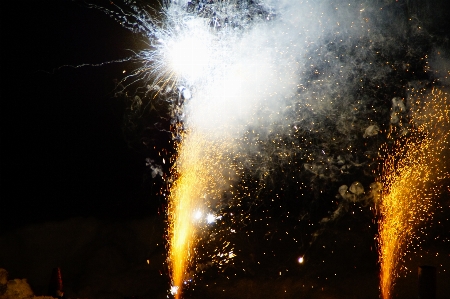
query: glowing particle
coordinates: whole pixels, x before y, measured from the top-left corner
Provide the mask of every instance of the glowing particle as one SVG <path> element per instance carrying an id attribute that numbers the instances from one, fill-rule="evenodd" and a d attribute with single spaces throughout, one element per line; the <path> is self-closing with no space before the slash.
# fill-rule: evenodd
<path id="1" fill-rule="evenodd" d="M 202 212 L 200 210 L 196 210 L 198 211 L 195 211 L 194 215 L 194 219 L 196 220 L 200 220 L 202 217 Z"/>
<path id="2" fill-rule="evenodd" d="M 174 295 L 178 294 L 179 287 L 177 286 L 171 286 L 170 291 L 171 294 Z"/>
<path id="3" fill-rule="evenodd" d="M 212 214 L 208 214 L 206 218 L 206 220 L 208 224 L 212 223 L 216 221 L 216 217 Z"/>

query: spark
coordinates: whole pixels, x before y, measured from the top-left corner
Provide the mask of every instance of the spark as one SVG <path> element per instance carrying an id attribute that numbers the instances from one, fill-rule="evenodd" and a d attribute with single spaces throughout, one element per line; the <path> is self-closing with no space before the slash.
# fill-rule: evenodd
<path id="1" fill-rule="evenodd" d="M 199 210 L 197 210 L 194 214 L 194 219 L 198 221 L 199 220 L 200 220 L 202 216 L 202 212 Z"/>
<path id="2" fill-rule="evenodd" d="M 173 286 L 170 288 L 170 292 L 173 296 L 174 295 L 178 294 L 179 287 L 177 286 Z"/>
<path id="3" fill-rule="evenodd" d="M 450 105 L 448 94 L 438 89 L 434 89 L 430 94 L 420 94 L 424 91 L 416 92 L 412 97 L 413 104 L 411 122 L 411 131 L 408 136 L 395 142 L 393 153 L 387 157 L 383 165 L 381 181 L 384 187 L 382 191 L 380 209 L 381 219 L 379 223 L 379 257 L 381 266 L 380 279 L 380 287 L 382 298 L 387 299 L 391 298 L 395 283 L 395 279 L 399 277 L 399 266 L 407 252 L 409 244 L 415 239 L 420 238 L 418 229 L 431 219 L 437 204 L 436 200 L 441 192 L 440 187 L 450 178 L 446 154 L 448 154 L 449 130 L 450 121 L 449 117 Z"/>
<path id="4" fill-rule="evenodd" d="M 206 218 L 207 223 L 214 223 L 216 221 L 216 217 L 212 214 L 208 214 Z"/>

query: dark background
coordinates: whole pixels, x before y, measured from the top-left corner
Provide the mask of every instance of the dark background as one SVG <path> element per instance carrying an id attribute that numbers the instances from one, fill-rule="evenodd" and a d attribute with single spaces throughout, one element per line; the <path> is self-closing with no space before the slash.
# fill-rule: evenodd
<path id="1" fill-rule="evenodd" d="M 145 169 L 145 157 L 143 153 L 129 147 L 123 133 L 123 117 L 126 103 L 120 98 L 114 98 L 114 79 L 121 79 L 129 66 L 125 63 L 116 63 L 100 66 L 68 67 L 86 64 L 99 64 L 128 57 L 132 54 L 125 49 L 139 49 L 142 45 L 138 36 L 125 29 L 101 11 L 73 1 L 27 1 L 17 2 L 13 1 L 2 9 L 2 39 L 1 150 L 1 208 L 0 231 L 12 229 L 32 222 L 61 219 L 73 216 L 121 217 L 130 218 L 155 214 L 159 204 L 152 201 L 153 190 L 149 190 L 149 182 L 142 182 Z"/>
<path id="2" fill-rule="evenodd" d="M 129 31 L 98 9 L 90 8 L 81 1 L 56 0 L 44 1 L 27 1 L 3 3 L 1 10 L 1 50 L 2 90 L 1 94 L 0 215 L 0 267 L 8 270 L 10 279 L 26 278 L 36 295 L 46 295 L 53 267 L 61 267 L 66 296 L 89 298 L 124 298 L 144 294 L 151 297 L 165 297 L 169 284 L 165 264 L 163 197 L 159 195 L 162 179 L 151 177 L 145 159 L 150 153 L 134 146 L 137 142 L 125 136 L 124 119 L 128 105 L 124 97 L 115 97 L 116 80 L 122 79 L 133 66 L 126 63 L 103 63 L 123 59 L 133 54 L 127 49 L 138 50 L 143 48 L 142 37 Z M 155 139 L 151 145 L 161 149 L 166 142 Z M 107 1 L 93 2 L 106 7 L 111 4 Z M 161 158 L 157 156 L 154 162 L 161 164 Z M 84 64 L 102 65 L 77 67 Z"/>

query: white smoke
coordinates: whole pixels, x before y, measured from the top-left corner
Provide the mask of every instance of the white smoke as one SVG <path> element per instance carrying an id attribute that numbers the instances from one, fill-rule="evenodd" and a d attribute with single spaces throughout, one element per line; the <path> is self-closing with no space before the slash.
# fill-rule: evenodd
<path id="1" fill-rule="evenodd" d="M 289 102 L 295 95 L 302 75 L 301 70 L 307 58 L 302 56 L 306 49 L 320 33 L 320 18 L 311 8 L 309 2 L 298 2 L 294 5 L 285 3 L 268 3 L 264 5 L 268 11 L 277 11 L 276 18 L 269 20 L 261 20 L 250 25 L 248 29 L 238 33 L 233 29 L 222 28 L 217 39 L 209 46 L 211 52 L 205 60 L 210 62 L 209 72 L 202 72 L 204 77 L 192 85 L 195 90 L 193 99 L 186 104 L 187 115 L 186 119 L 187 127 L 202 131 L 213 137 L 223 137 L 240 138 L 249 126 L 258 128 L 262 131 L 270 131 L 270 126 L 281 121 L 286 117 L 283 112 Z M 206 34 L 208 24 L 204 23 L 196 29 Z M 198 47 L 202 48 L 202 38 L 199 38 Z M 195 62 L 201 62 L 203 57 L 198 57 Z M 196 37 L 196 33 L 190 34 Z"/>

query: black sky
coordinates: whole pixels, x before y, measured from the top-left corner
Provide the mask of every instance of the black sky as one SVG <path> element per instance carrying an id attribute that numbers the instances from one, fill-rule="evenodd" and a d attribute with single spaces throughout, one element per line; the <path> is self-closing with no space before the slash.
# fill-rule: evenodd
<path id="1" fill-rule="evenodd" d="M 2 8 L 2 52 L 1 139 L 1 207 L 2 213 L 0 229 L 9 229 L 32 222 L 41 222 L 75 216 L 134 217 L 155 213 L 158 203 L 154 204 L 143 184 L 143 174 L 145 170 L 145 156 L 128 146 L 122 133 L 124 103 L 113 97 L 114 78 L 121 79 L 127 65 L 118 63 L 97 67 L 88 66 L 80 68 L 64 67 L 65 65 L 98 64 L 128 57 L 131 53 L 126 49 L 138 49 L 140 41 L 138 36 L 125 29 L 99 10 L 91 9 L 78 1 L 12 1 Z"/>
<path id="2" fill-rule="evenodd" d="M 3 3 L 1 10 L 1 66 L 2 74 L 0 148 L 0 267 L 8 270 L 10 279 L 26 277 L 36 295 L 46 294 L 51 272 L 54 267 L 61 267 L 66 294 L 72 296 L 120 298 L 145 294 L 166 296 L 168 278 L 164 264 L 163 216 L 155 216 L 162 203 L 160 197 L 154 196 L 159 190 L 146 175 L 145 153 L 129 146 L 123 132 L 123 118 L 126 105 L 122 99 L 114 97 L 114 79 L 121 79 L 129 65 L 120 63 L 74 68 L 65 65 L 100 64 L 130 56 L 128 49 L 138 49 L 142 46 L 140 38 L 97 9 L 91 9 L 80 1 L 57 0 L 43 1 L 26 1 Z M 97 2 L 101 5 L 109 5 L 108 1 Z"/>

